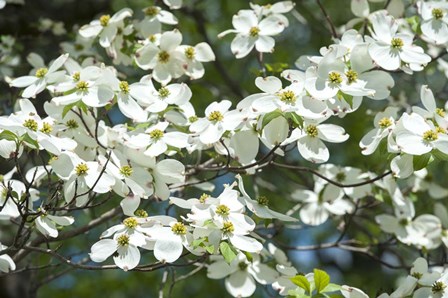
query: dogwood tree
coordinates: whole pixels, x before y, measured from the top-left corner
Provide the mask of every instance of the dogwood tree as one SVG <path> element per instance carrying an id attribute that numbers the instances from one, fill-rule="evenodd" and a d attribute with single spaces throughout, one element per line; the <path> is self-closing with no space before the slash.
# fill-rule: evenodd
<path id="1" fill-rule="evenodd" d="M 111 6 L 94 7 L 85 21 L 43 18 L 33 25 L 39 34 L 24 35 L 12 25 L 0 40 L 0 78 L 2 82 L 0 129 L 1 174 L 0 179 L 0 279 L 5 297 L 24 297 L 63 296 L 134 295 L 169 297 L 195 296 L 242 297 L 448 297 L 447 248 L 448 244 L 447 175 L 448 146 L 447 83 L 448 2 L 411 0 L 275 1 L 143 1 L 111 1 Z M 34 1 L 0 1 L 0 24 L 14 23 L 28 12 Z M 32 8 L 44 17 L 45 6 Z"/>

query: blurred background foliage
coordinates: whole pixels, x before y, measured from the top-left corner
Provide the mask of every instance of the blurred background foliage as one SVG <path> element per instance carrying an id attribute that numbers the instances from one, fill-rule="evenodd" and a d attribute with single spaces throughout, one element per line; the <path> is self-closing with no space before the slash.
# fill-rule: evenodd
<path id="1" fill-rule="evenodd" d="M 205 40 L 203 28 L 211 43 L 219 62 L 206 64 L 206 74 L 204 78 L 188 83 L 193 92 L 192 102 L 200 116 L 207 105 L 216 100 L 229 99 L 235 104 L 245 96 L 258 91 L 253 82 L 261 70 L 255 53 L 237 61 L 230 52 L 231 35 L 219 40 L 217 34 L 232 27 L 232 15 L 241 9 L 249 9 L 249 0 L 184 0 L 186 8 L 173 12 L 179 19 L 178 27 L 184 36 L 183 44 L 195 44 Z M 7 5 L 0 13 L 0 36 L 9 35 L 15 38 L 14 48 L 20 56 L 11 76 L 25 76 L 32 68 L 26 61 L 26 56 L 32 52 L 39 53 L 47 63 L 62 53 L 60 42 L 75 40 L 77 28 L 104 14 L 112 14 L 122 8 L 129 7 L 133 9 L 137 19 L 143 16 L 142 9 L 155 3 L 151 0 L 27 0 L 25 5 Z M 43 282 L 46 277 L 65 268 L 69 271 L 54 281 L 40 286 L 37 296 L 54 298 L 63 297 L 157 297 L 160 289 L 163 271 L 152 272 L 92 271 L 75 270 L 61 266 L 49 270 L 35 271 L 0 279 L 0 297 L 26 297 L 27 287 Z M 395 285 L 395 276 L 407 274 L 405 270 L 392 270 L 365 256 L 334 248 L 317 251 L 290 251 L 289 256 L 300 272 L 310 272 L 315 267 L 323 269 L 330 273 L 333 282 L 349 284 L 363 289 L 372 297 L 383 291 L 390 291 Z M 294 61 L 301 55 L 317 55 L 320 48 L 332 43 L 331 34 L 315 0 L 296 0 L 295 12 L 287 14 L 291 24 L 285 32 L 276 38 L 275 54 L 264 56 L 264 61 L 272 71 L 267 73 L 277 75 L 284 68 L 294 68 Z M 374 155 L 367 157 L 362 155 L 358 145 L 359 141 L 373 126 L 374 113 L 383 109 L 391 102 L 366 100 L 358 111 L 342 119 L 331 120 L 342 125 L 350 135 L 350 139 L 343 144 L 328 144 L 332 153 L 330 162 L 344 166 L 352 166 L 380 174 L 389 167 L 385 155 L 378 150 Z M 258 194 L 268 196 L 275 210 L 286 211 L 294 204 L 287 199 L 294 189 L 312 187 L 312 177 L 308 174 L 270 167 L 255 177 L 250 177 L 245 180 L 250 190 L 255 181 L 259 185 Z M 447 99 L 446 78 L 432 62 L 426 72 L 414 75 L 394 74 L 396 85 L 392 92 L 390 101 L 401 101 L 405 98 L 410 105 L 419 101 L 419 92 L 421 84 L 429 84 L 438 99 Z M 207 280 L 204 269 L 190 278 L 177 283 L 171 288 L 166 286 L 166 292 L 172 290 L 171 297 L 228 297 L 222 280 Z M 337 223 L 329 221 L 322 226 L 287 229 L 279 235 L 278 240 L 289 245 L 307 245 L 333 241 L 339 236 Z M 67 242 L 61 247 L 60 252 L 72 256 L 75 261 L 84 258 L 102 231 L 117 223 L 119 218 L 102 226 L 97 230 Z M 379 212 L 381 205 L 362 211 L 354 218 L 345 238 L 355 237 L 368 241 L 368 235 L 379 235 L 379 229 L 366 215 Z M 354 17 L 350 10 L 350 0 L 321 0 L 337 28 L 341 26 Z M 10 89 L 2 77 L 0 83 L 0 109 L 3 114 L 10 113 L 18 96 L 18 89 Z M 378 248 L 377 255 L 393 264 L 400 264 L 400 258 L 409 261 L 408 256 L 416 257 L 414 253 L 398 243 L 399 255 L 388 252 L 382 253 L 382 248 Z M 81 210 L 76 224 L 81 225 L 119 203 L 118 197 L 87 216 Z M 136 68 L 118 66 L 117 69 L 125 74 L 129 82 L 134 82 L 147 73 Z M 294 149 L 288 155 L 285 162 L 316 168 L 312 164 L 300 158 Z M 146 202 L 148 213 L 153 214 L 164 212 L 167 203 Z M 170 267 L 169 277 L 187 274 L 192 267 Z M 267 297 L 275 295 L 272 290 L 260 288 L 256 292 L 255 297 Z M 102 49 L 94 43 L 94 47 L 108 65 L 112 63 Z M 36 254 L 32 262 L 36 264 L 44 264 L 49 260 L 44 256 Z M 186 198 L 200 195 L 202 191 L 191 189 L 182 195 Z M 231 175 L 217 181 L 217 192 L 223 188 L 218 185 L 234 180 Z M 62 22 L 55 30 L 44 27 L 47 21 Z M 0 227 L 0 240 L 7 243 L 8 231 Z M 141 264 L 151 262 L 155 259 L 148 253 L 143 256 Z M 34 103 L 41 109 L 46 98 L 43 94 Z M 12 165 L 1 160 L 2 173 L 8 171 Z M 440 183 L 446 181 L 443 176 L 432 175 Z M 113 120 L 119 123 L 122 119 L 119 114 L 114 114 Z M 270 1 L 252 0 L 258 4 L 266 4 Z M 375 7 L 381 7 L 382 3 L 377 3 Z M 443 171 L 435 168 L 434 173 Z M 65 30 L 67 34 L 57 34 Z M 172 215 L 178 215 L 172 209 Z"/>

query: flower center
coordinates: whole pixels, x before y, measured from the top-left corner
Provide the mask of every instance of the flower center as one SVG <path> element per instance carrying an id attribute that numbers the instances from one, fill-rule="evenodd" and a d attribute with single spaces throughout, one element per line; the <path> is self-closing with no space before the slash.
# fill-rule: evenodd
<path id="1" fill-rule="evenodd" d="M 206 201 L 210 196 L 210 195 L 204 193 L 200 196 L 199 201 L 200 203 L 204 204 Z"/>
<path id="2" fill-rule="evenodd" d="M 214 111 L 209 114 L 208 119 L 209 121 L 218 122 L 222 121 L 224 117 L 221 112 L 217 111 Z"/>
<path id="3" fill-rule="evenodd" d="M 178 222 L 174 224 L 171 229 L 174 234 L 179 235 L 185 235 L 187 233 L 187 229 L 183 223 L 179 222 Z"/>
<path id="4" fill-rule="evenodd" d="M 438 139 L 437 132 L 432 130 L 429 130 L 423 133 L 423 140 L 427 141 L 428 142 L 434 141 Z"/>
<path id="5" fill-rule="evenodd" d="M 42 132 L 46 134 L 50 134 L 52 131 L 53 130 L 52 125 L 46 122 L 45 123 L 44 121 L 43 126 L 40 130 Z"/>
<path id="6" fill-rule="evenodd" d="M 403 47 L 404 43 L 402 39 L 400 38 L 392 38 L 391 43 L 391 47 L 394 49 L 400 50 Z"/>
<path id="7" fill-rule="evenodd" d="M 223 223 L 223 227 L 222 229 L 223 233 L 227 234 L 235 232 L 234 231 L 234 227 L 232 222 L 228 221 L 227 221 Z"/>
<path id="8" fill-rule="evenodd" d="M 239 262 L 238 265 L 239 269 L 242 271 L 246 270 L 248 266 L 248 264 L 244 262 Z"/>
<path id="9" fill-rule="evenodd" d="M 187 47 L 184 52 L 185 55 L 187 59 L 191 60 L 194 59 L 195 55 L 195 49 L 192 47 Z"/>
<path id="10" fill-rule="evenodd" d="M 129 240 L 130 240 L 128 235 L 124 234 L 122 235 L 121 235 L 117 238 L 117 242 L 119 246 L 128 246 L 129 244 Z"/>
<path id="11" fill-rule="evenodd" d="M 345 74 L 347 78 L 349 84 L 350 84 L 357 81 L 358 77 L 358 73 L 356 71 L 352 70 L 348 70 Z"/>
<path id="12" fill-rule="evenodd" d="M 166 51 L 160 51 L 158 55 L 158 61 L 163 64 L 168 62 L 170 58 L 170 54 Z"/>
<path id="13" fill-rule="evenodd" d="M 406 226 L 410 223 L 409 222 L 406 218 L 404 218 L 400 220 L 399 223 L 401 226 Z"/>
<path id="14" fill-rule="evenodd" d="M 330 72 L 328 76 L 329 81 L 333 84 L 338 84 L 342 83 L 343 80 L 341 74 L 337 72 Z"/>
<path id="15" fill-rule="evenodd" d="M 88 91 L 88 87 L 89 87 L 88 83 L 85 81 L 79 81 L 76 85 L 76 89 L 79 91 L 84 92 Z"/>
<path id="16" fill-rule="evenodd" d="M 308 125 L 306 128 L 306 132 L 308 136 L 313 137 L 317 137 L 318 135 L 318 131 L 316 126 L 314 125 Z"/>
<path id="17" fill-rule="evenodd" d="M 265 196 L 260 196 L 257 198 L 257 202 L 261 205 L 264 206 L 268 206 L 269 204 L 269 199 Z"/>
<path id="18" fill-rule="evenodd" d="M 66 122 L 66 126 L 70 129 L 75 129 L 79 127 L 79 126 L 76 120 L 72 119 L 71 119 Z"/>
<path id="19" fill-rule="evenodd" d="M 280 100 L 286 103 L 295 103 L 296 101 L 296 96 L 294 92 L 290 90 L 289 90 L 282 92 L 279 96 Z"/>
<path id="20" fill-rule="evenodd" d="M 48 69 L 46 68 L 40 68 L 36 70 L 35 76 L 39 78 L 43 78 L 48 72 Z"/>
<path id="21" fill-rule="evenodd" d="M 417 279 L 420 279 L 423 275 L 423 274 L 419 272 L 415 272 L 410 275 Z"/>
<path id="22" fill-rule="evenodd" d="M 335 177 L 336 181 L 341 182 L 345 181 L 346 178 L 346 174 L 343 172 L 338 172 Z"/>
<path id="23" fill-rule="evenodd" d="M 101 25 L 101 26 L 106 27 L 108 24 L 110 20 L 110 15 L 104 15 L 102 16 L 101 16 L 99 20 Z"/>
<path id="24" fill-rule="evenodd" d="M 87 172 L 89 169 L 86 163 L 81 163 L 76 166 L 75 171 L 77 176 L 82 176 L 87 174 Z"/>
<path id="25" fill-rule="evenodd" d="M 391 119 L 386 117 L 385 117 L 381 119 L 380 119 L 378 123 L 379 127 L 382 128 L 386 128 L 392 125 L 393 124 Z"/>
<path id="26" fill-rule="evenodd" d="M 249 35 L 253 37 L 257 37 L 259 35 L 260 29 L 258 27 L 254 26 L 255 27 L 250 28 L 249 33 Z"/>
<path id="27" fill-rule="evenodd" d="M 161 87 L 158 91 L 159 95 L 161 98 L 165 98 L 169 96 L 170 94 L 169 88 L 168 90 L 166 87 Z"/>
<path id="28" fill-rule="evenodd" d="M 158 8 L 154 6 L 149 6 L 151 7 L 147 7 L 144 12 L 145 14 L 146 15 L 152 17 L 156 16 L 159 12 L 159 8 Z"/>
<path id="29" fill-rule="evenodd" d="M 76 82 L 78 82 L 80 79 L 80 72 L 75 72 L 74 74 L 73 72 L 72 79 Z"/>
<path id="30" fill-rule="evenodd" d="M 435 112 L 437 112 L 435 113 L 442 117 L 444 117 L 446 114 L 445 110 L 441 108 L 436 108 Z"/>
<path id="31" fill-rule="evenodd" d="M 198 117 L 196 116 L 190 116 L 188 119 L 189 122 L 192 123 L 197 121 L 198 119 Z"/>
<path id="32" fill-rule="evenodd" d="M 127 228 L 134 229 L 138 226 L 138 222 L 137 222 L 136 218 L 132 217 L 130 217 L 123 220 L 123 223 Z"/>
<path id="33" fill-rule="evenodd" d="M 442 9 L 438 8 L 434 8 L 432 11 L 432 14 L 435 19 L 439 20 L 443 18 L 444 14 Z"/>
<path id="34" fill-rule="evenodd" d="M 225 205 L 221 204 L 222 205 L 217 206 L 216 211 L 217 214 L 223 217 L 226 216 L 228 216 L 230 213 L 230 208 Z"/>
<path id="35" fill-rule="evenodd" d="M 136 216 L 142 218 L 148 217 L 148 213 L 144 210 L 143 209 L 139 209 L 135 211 L 134 214 Z"/>
<path id="36" fill-rule="evenodd" d="M 128 94 L 129 92 L 129 85 L 127 81 L 120 81 L 119 86 L 120 89 L 123 93 Z"/>
<path id="37" fill-rule="evenodd" d="M 437 126 L 435 130 L 436 130 L 436 133 L 439 133 L 446 134 L 446 130 L 443 128 L 439 126 Z"/>
<path id="38" fill-rule="evenodd" d="M 442 292 L 447 286 L 441 281 L 438 281 L 434 282 L 431 289 L 434 294 L 440 292 Z"/>
<path id="39" fill-rule="evenodd" d="M 125 177 L 128 177 L 132 175 L 133 171 L 132 167 L 128 165 L 125 165 L 121 167 L 119 171 L 121 172 L 119 173 Z"/>
<path id="40" fill-rule="evenodd" d="M 164 136 L 164 132 L 163 131 L 158 129 L 153 129 L 155 130 L 152 130 L 149 134 L 151 138 L 151 139 L 155 140 L 159 140 L 160 139 Z"/>
<path id="41" fill-rule="evenodd" d="M 23 126 L 33 131 L 37 131 L 38 129 L 38 123 L 33 119 L 28 119 L 24 121 Z"/>

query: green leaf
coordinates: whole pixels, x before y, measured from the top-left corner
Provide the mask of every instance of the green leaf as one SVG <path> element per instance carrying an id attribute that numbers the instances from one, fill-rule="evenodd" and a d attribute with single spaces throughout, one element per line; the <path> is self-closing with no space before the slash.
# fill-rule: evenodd
<path id="1" fill-rule="evenodd" d="M 203 238 L 196 239 L 191 243 L 193 244 L 191 244 L 194 249 L 200 246 L 201 246 L 201 245 L 206 239 L 205 237 L 201 237 Z"/>
<path id="2" fill-rule="evenodd" d="M 347 102 L 349 104 L 350 108 L 353 108 L 353 96 L 346 94 L 345 94 L 340 91 L 337 94 L 337 96 L 339 100 L 343 100 Z"/>
<path id="3" fill-rule="evenodd" d="M 310 292 L 310 283 L 307 278 L 303 275 L 297 275 L 291 278 L 290 279 L 294 284 L 308 292 Z"/>
<path id="4" fill-rule="evenodd" d="M 433 156 L 435 158 L 439 160 L 446 161 L 448 160 L 448 154 L 446 154 L 437 149 L 433 149 L 431 152 L 431 153 Z"/>
<path id="5" fill-rule="evenodd" d="M 286 113 L 286 118 L 292 121 L 294 127 L 303 127 L 303 118 L 296 114 L 297 113 L 291 112 Z"/>
<path id="6" fill-rule="evenodd" d="M 16 141 L 18 139 L 17 135 L 10 131 L 6 130 L 5 130 L 0 133 L 0 140 Z"/>
<path id="7" fill-rule="evenodd" d="M 208 245 L 210 246 L 205 246 L 205 250 L 210 254 L 213 254 L 215 249 L 214 246 L 215 245 Z"/>
<path id="8" fill-rule="evenodd" d="M 237 256 L 236 254 L 227 242 L 221 242 L 220 245 L 220 250 L 222 255 L 226 261 L 227 263 L 231 263 L 236 257 Z"/>
<path id="9" fill-rule="evenodd" d="M 29 147 L 35 147 L 32 149 L 39 149 L 39 145 L 37 141 L 31 138 L 28 134 L 27 132 L 26 134 L 25 134 L 21 136 L 21 140 L 25 142 L 29 145 L 32 145 Z"/>
<path id="10" fill-rule="evenodd" d="M 330 281 L 330 276 L 324 271 L 318 269 L 314 269 L 314 280 L 317 292 L 318 293 L 320 293 L 329 285 Z"/>
<path id="11" fill-rule="evenodd" d="M 415 172 L 424 168 L 432 161 L 431 158 L 431 153 L 427 153 L 422 155 L 416 156 L 413 157 L 413 166 Z"/>
<path id="12" fill-rule="evenodd" d="M 263 118 L 262 123 L 262 128 L 263 128 L 273 120 L 278 117 L 283 117 L 283 113 L 277 110 L 266 114 Z"/>
<path id="13" fill-rule="evenodd" d="M 78 102 L 74 102 L 74 103 L 69 104 L 64 107 L 63 110 L 62 114 L 62 118 L 64 118 L 68 112 L 72 109 L 72 107 L 76 106 Z"/>
<path id="14" fill-rule="evenodd" d="M 322 292 L 326 293 L 327 292 L 335 292 L 341 290 L 342 287 L 339 285 L 331 283 L 329 283 L 323 290 Z"/>

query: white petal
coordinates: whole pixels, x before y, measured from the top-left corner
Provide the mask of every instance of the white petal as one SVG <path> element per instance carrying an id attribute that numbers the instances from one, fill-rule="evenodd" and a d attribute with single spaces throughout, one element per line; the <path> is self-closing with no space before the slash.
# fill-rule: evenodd
<path id="1" fill-rule="evenodd" d="M 89 253 L 89 255 L 92 261 L 97 262 L 102 262 L 104 261 L 114 253 L 117 249 L 117 244 L 115 240 L 109 239 L 103 239 L 94 244 L 91 248 L 91 253 Z"/>
<path id="2" fill-rule="evenodd" d="M 154 255 L 157 260 L 166 262 L 171 263 L 176 261 L 181 255 L 183 250 L 183 246 L 181 241 L 180 236 L 172 236 L 168 235 L 162 239 L 158 239 L 154 247 Z"/>
<path id="3" fill-rule="evenodd" d="M 254 279 L 245 271 L 237 271 L 230 275 L 225 281 L 225 286 L 228 292 L 234 297 L 250 297 L 254 293 L 256 289 L 256 285 Z"/>
<path id="4" fill-rule="evenodd" d="M 140 260 L 140 252 L 138 248 L 132 245 L 128 245 L 126 248 L 120 247 L 118 249 L 118 256 L 114 256 L 113 258 L 116 265 L 125 271 L 126 271 L 130 270 L 134 268 L 139 264 Z"/>
<path id="5" fill-rule="evenodd" d="M 261 90 L 266 93 L 273 94 L 277 92 L 282 88 L 282 84 L 281 80 L 276 77 L 272 76 L 267 76 L 269 77 L 257 77 L 255 81 L 255 85 Z"/>

